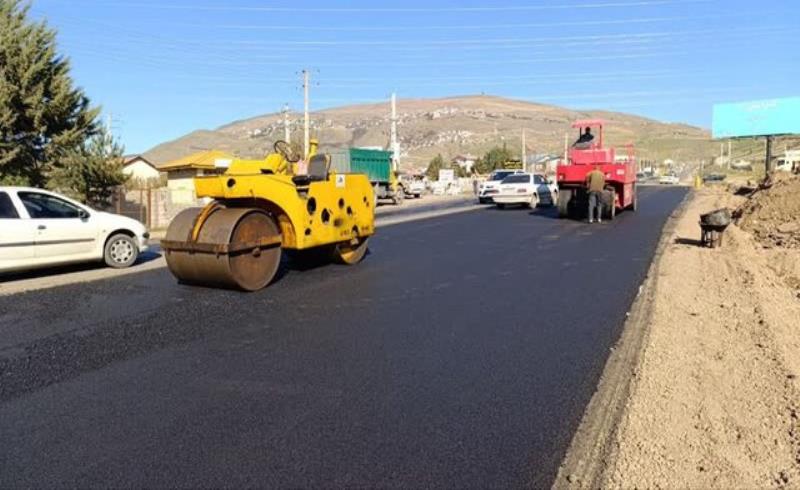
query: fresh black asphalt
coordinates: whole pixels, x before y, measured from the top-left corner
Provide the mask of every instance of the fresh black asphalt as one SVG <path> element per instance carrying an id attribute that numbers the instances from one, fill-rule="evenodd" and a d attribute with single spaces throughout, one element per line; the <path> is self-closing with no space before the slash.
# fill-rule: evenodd
<path id="1" fill-rule="evenodd" d="M 40 487 L 447 487 L 549 487 L 650 263 L 665 221 L 687 193 L 679 188 L 642 188 L 639 213 L 623 213 L 612 223 L 594 225 L 556 220 L 552 210 L 482 210 L 382 228 L 371 242 L 371 254 L 357 267 L 330 265 L 303 269 L 287 262 L 282 277 L 268 289 L 254 294 L 179 286 L 166 269 L 0 298 L 0 488 Z"/>

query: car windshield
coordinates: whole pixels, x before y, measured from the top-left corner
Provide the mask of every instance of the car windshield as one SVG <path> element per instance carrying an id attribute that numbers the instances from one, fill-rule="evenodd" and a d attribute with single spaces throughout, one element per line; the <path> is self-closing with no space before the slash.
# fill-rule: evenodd
<path id="1" fill-rule="evenodd" d="M 530 176 L 523 174 L 519 175 L 511 175 L 505 178 L 502 182 L 504 184 L 530 183 Z"/>
<path id="2" fill-rule="evenodd" d="M 493 173 L 489 180 L 494 181 L 501 181 L 505 179 L 507 177 L 513 174 L 513 172 L 511 171 L 507 171 L 505 172 L 497 172 Z"/>

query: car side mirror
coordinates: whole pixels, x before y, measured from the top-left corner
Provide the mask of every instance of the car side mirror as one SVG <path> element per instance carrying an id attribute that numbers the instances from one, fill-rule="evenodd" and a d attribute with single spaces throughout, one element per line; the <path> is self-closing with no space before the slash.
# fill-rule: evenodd
<path id="1" fill-rule="evenodd" d="M 82 209 L 81 208 L 78 212 L 78 218 L 82 220 L 84 220 L 88 219 L 90 215 L 89 214 L 88 212 Z"/>

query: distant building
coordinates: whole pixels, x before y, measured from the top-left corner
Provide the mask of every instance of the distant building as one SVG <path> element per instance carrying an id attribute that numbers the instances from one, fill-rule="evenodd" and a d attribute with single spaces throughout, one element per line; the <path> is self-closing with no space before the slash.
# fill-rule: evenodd
<path id="1" fill-rule="evenodd" d="M 547 154 L 544 153 L 540 154 L 536 154 L 527 156 L 526 161 L 525 170 L 534 173 L 555 173 L 557 165 L 562 158 L 561 156 L 553 154 Z"/>
<path id="2" fill-rule="evenodd" d="M 157 187 L 161 185 L 162 172 L 160 172 L 154 164 L 141 155 L 128 155 L 123 158 L 123 173 L 129 176 L 129 182 L 135 187 Z"/>
<path id="3" fill-rule="evenodd" d="M 478 158 L 469 154 L 465 154 L 463 155 L 459 155 L 452 159 L 452 163 L 459 166 L 468 173 L 471 173 L 475 164 Z"/>
<path id="4" fill-rule="evenodd" d="M 222 151 L 212 150 L 197 153 L 184 157 L 161 166 L 160 170 L 167 173 L 167 183 L 173 203 L 193 203 L 197 200 L 193 178 L 201 176 L 220 175 L 225 171 L 235 157 Z"/>

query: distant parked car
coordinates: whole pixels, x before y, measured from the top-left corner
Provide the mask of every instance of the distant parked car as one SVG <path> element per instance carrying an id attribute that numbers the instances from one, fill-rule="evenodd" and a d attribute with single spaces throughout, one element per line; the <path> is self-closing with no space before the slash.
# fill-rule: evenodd
<path id="1" fill-rule="evenodd" d="M 508 176 L 501 181 L 499 191 L 493 198 L 496 205 L 501 208 L 511 204 L 519 204 L 533 208 L 541 204 L 546 204 L 552 206 L 556 204 L 558 200 L 558 190 L 557 185 L 547 180 L 545 176 L 536 174 L 521 173 Z"/>
<path id="2" fill-rule="evenodd" d="M 401 177 L 401 183 L 403 187 L 406 197 L 420 198 L 425 191 L 426 187 L 424 180 L 413 176 L 405 175 Z"/>
<path id="3" fill-rule="evenodd" d="M 521 170 L 494 170 L 486 181 L 480 184 L 479 189 L 478 198 L 480 204 L 493 203 L 493 196 L 499 192 L 501 182 L 507 177 L 512 175 L 525 173 Z"/>
<path id="4" fill-rule="evenodd" d="M 659 182 L 660 184 L 669 185 L 675 185 L 679 184 L 680 181 L 677 175 L 673 174 L 667 174 L 660 177 Z"/>
<path id="5" fill-rule="evenodd" d="M 98 211 L 63 196 L 40 189 L 20 187 L 0 187 L 0 272 L 11 272 L 79 262 L 104 261 L 109 267 L 122 268 L 131 266 L 140 254 L 148 249 L 149 234 L 145 226 L 135 220 L 122 216 Z"/>
<path id="6" fill-rule="evenodd" d="M 715 183 L 722 182 L 726 179 L 726 175 L 724 174 L 707 174 L 703 176 L 703 181 L 707 183 Z"/>

